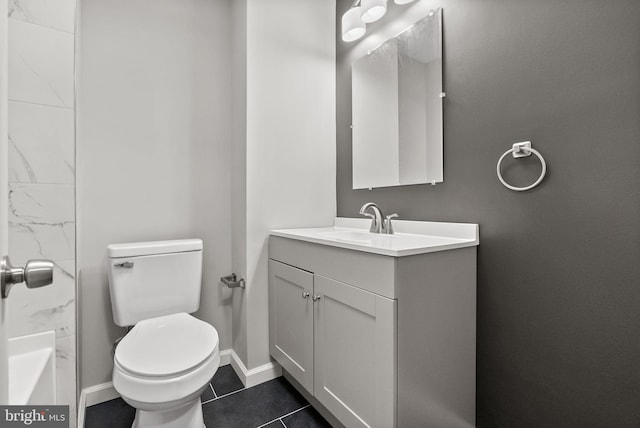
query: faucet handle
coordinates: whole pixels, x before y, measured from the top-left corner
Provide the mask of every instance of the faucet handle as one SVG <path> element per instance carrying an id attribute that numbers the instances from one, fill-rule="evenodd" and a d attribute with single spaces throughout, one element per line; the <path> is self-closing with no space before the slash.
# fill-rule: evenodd
<path id="1" fill-rule="evenodd" d="M 391 220 L 394 218 L 398 218 L 400 216 L 396 213 L 392 213 L 394 214 L 387 215 L 385 218 L 385 225 L 384 223 L 385 229 L 385 233 L 388 234 L 394 234 L 394 232 Z"/>

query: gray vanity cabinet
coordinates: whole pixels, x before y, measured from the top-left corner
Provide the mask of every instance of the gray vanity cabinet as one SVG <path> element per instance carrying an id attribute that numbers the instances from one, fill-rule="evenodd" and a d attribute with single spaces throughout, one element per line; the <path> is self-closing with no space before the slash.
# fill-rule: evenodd
<path id="1" fill-rule="evenodd" d="M 316 274 L 315 279 L 315 293 L 318 298 L 314 312 L 314 335 L 315 351 L 314 396 L 335 416 L 348 427 L 395 427 L 394 399 L 395 395 L 395 355 L 396 301 L 366 291 Z"/>
<path id="2" fill-rule="evenodd" d="M 396 426 L 396 359 L 397 301 L 340 281 L 339 268 L 337 278 L 331 278 L 326 274 L 312 273 L 306 265 L 302 269 L 289 264 L 294 260 L 276 252 L 269 261 L 270 353 L 285 370 L 347 427 L 369 427 L 390 428 Z M 299 253 L 309 244 L 286 240 L 279 240 L 283 250 Z"/>
<path id="3" fill-rule="evenodd" d="M 469 428 L 475 426 L 476 266 L 476 246 L 400 257 L 392 257 L 271 235 L 269 242 L 270 296 L 270 352 L 275 359 L 346 427 L 396 428 L 433 427 Z"/>
<path id="4" fill-rule="evenodd" d="M 280 364 L 287 371 L 313 395 L 313 365 L 314 359 L 313 352 L 314 348 L 313 325 L 313 302 L 312 297 L 314 282 L 314 277 L 312 273 L 269 259 L 269 299 L 270 315 L 269 319 L 270 353 Z"/>

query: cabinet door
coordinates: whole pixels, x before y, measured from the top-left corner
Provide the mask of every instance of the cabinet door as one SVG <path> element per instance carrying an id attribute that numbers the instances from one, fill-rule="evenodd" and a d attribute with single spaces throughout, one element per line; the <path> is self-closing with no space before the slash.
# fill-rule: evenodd
<path id="1" fill-rule="evenodd" d="M 316 302 L 314 330 L 315 346 L 315 358 L 314 395 L 347 427 L 371 427 L 388 428 L 396 426 L 396 350 L 397 302 L 346 284 L 316 275 L 314 281 Z"/>
<path id="2" fill-rule="evenodd" d="M 311 393 L 313 393 L 313 302 L 311 297 L 313 292 L 313 274 L 273 260 L 269 260 L 269 324 L 270 353 L 283 368 L 288 372 Z"/>

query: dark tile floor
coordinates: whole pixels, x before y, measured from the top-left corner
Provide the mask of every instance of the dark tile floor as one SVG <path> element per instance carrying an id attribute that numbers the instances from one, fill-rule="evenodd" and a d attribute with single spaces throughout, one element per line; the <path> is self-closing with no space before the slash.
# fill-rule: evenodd
<path id="1" fill-rule="evenodd" d="M 207 428 L 331 428 L 327 421 L 282 377 L 245 389 L 230 365 L 220 367 L 211 381 L 210 386 L 202 395 L 204 420 Z M 86 408 L 85 428 L 130 428 L 136 411 L 120 398 Z"/>

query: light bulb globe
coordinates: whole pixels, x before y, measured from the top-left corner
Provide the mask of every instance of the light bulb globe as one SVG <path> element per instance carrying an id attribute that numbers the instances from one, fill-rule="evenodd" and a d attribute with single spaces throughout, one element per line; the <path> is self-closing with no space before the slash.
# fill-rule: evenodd
<path id="1" fill-rule="evenodd" d="M 353 7 L 343 14 L 342 19 L 342 37 L 343 41 L 348 42 L 354 41 L 362 37 L 366 31 L 366 24 L 360 19 L 361 13 L 361 6 Z"/>
<path id="2" fill-rule="evenodd" d="M 378 20 L 384 16 L 387 10 L 387 0 L 361 0 L 361 17 L 362 22 L 369 23 L 374 22 Z"/>

